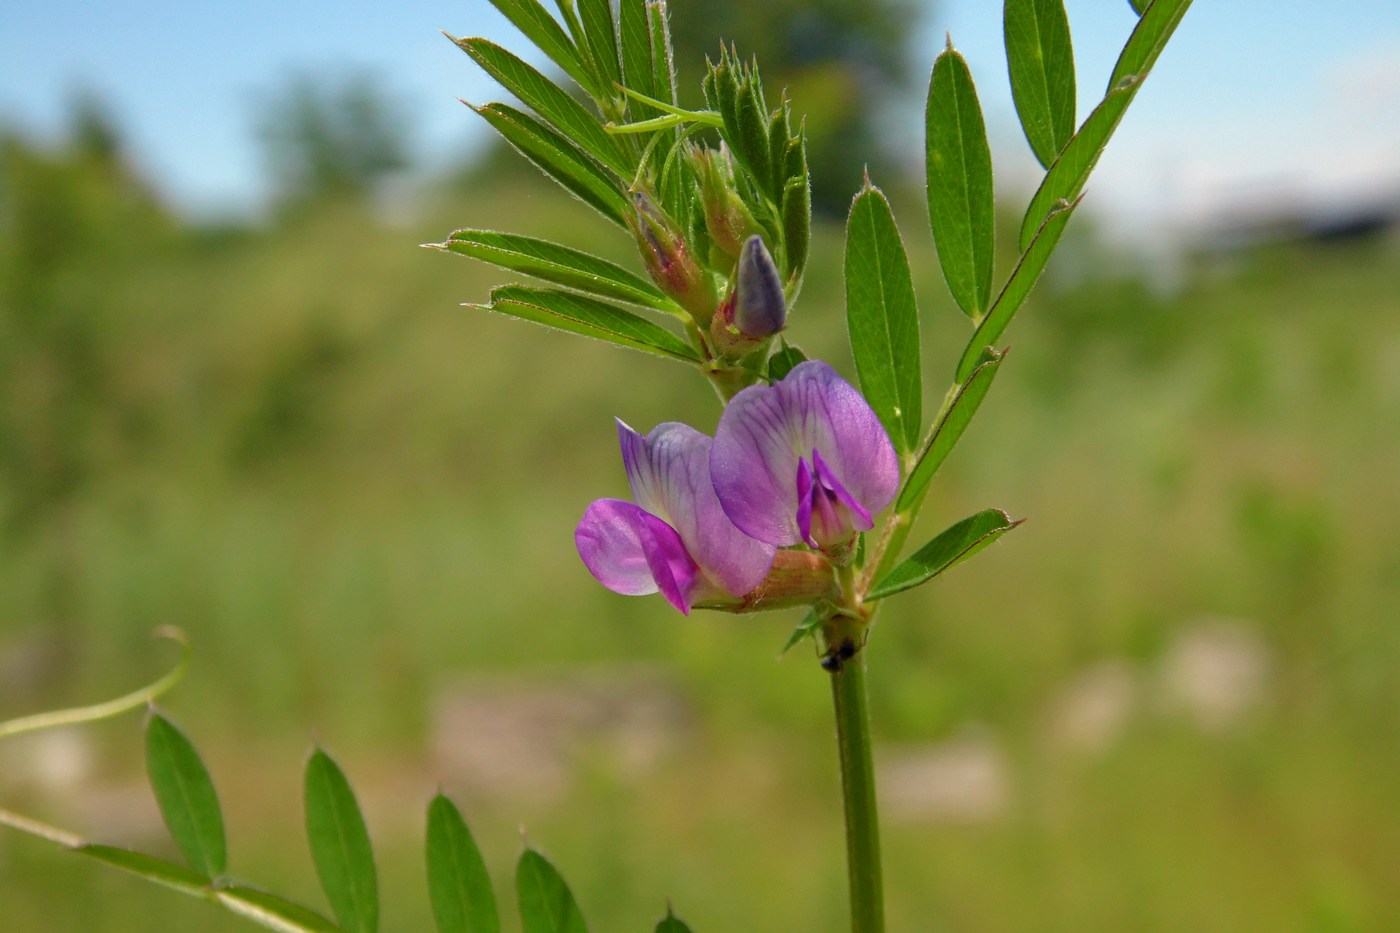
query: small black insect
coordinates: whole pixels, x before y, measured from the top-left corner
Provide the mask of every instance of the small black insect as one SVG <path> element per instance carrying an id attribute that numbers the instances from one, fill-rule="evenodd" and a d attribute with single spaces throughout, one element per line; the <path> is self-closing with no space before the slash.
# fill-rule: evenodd
<path id="1" fill-rule="evenodd" d="M 831 673 L 836 673 L 842 670 L 845 662 L 853 657 L 857 651 L 856 645 L 850 637 L 846 637 L 837 645 L 829 649 L 820 662 L 822 668 Z"/>

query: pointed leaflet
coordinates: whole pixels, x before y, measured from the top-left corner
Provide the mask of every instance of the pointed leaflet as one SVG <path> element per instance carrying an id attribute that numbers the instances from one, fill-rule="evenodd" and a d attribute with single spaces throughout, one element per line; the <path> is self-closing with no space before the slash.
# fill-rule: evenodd
<path id="1" fill-rule="evenodd" d="M 226 867 L 225 832 L 218 798 L 208 772 L 192 744 L 179 730 L 159 713 L 152 713 L 146 725 L 146 759 L 148 775 L 163 818 L 174 840 L 192 869 L 209 880 L 222 875 Z"/>
<path id="2" fill-rule="evenodd" d="M 518 57 L 487 40 L 473 37 L 453 41 L 504 87 L 522 101 L 544 120 L 569 138 L 594 158 L 623 177 L 630 177 L 635 168 L 596 117 L 560 88 Z"/>
<path id="3" fill-rule="evenodd" d="M 920 497 L 961 436 L 987 392 L 998 370 L 1004 353 L 984 355 L 984 357 L 965 385 L 960 386 L 935 427 L 928 445 L 920 456 L 897 498 L 896 511 L 903 512 L 913 510 Z"/>
<path id="4" fill-rule="evenodd" d="M 1075 130 L 1075 72 L 1068 20 L 1061 0 L 1004 0 L 1004 30 L 1010 80 L 1017 111 L 1028 141 L 1042 165 L 1048 168 Z"/>
<path id="5" fill-rule="evenodd" d="M 616 84 L 621 82 L 622 76 L 616 29 L 612 16 L 611 0 L 578 0 L 578 12 L 591 58 L 605 83 L 603 100 L 617 95 Z"/>
<path id="6" fill-rule="evenodd" d="M 1108 86 L 1109 91 L 1118 86 L 1128 75 L 1135 75 L 1141 81 L 1151 69 L 1191 4 L 1191 0 L 1155 0 L 1147 8 L 1140 11 L 1141 18 L 1129 38 L 1111 74 Z"/>
<path id="7" fill-rule="evenodd" d="M 849 335 L 863 393 L 901 453 L 908 453 L 917 446 L 921 429 L 921 376 L 918 318 L 909 265 L 888 201 L 879 189 L 868 185 L 855 197 L 848 220 L 845 257 L 846 306 Z"/>
<path id="8" fill-rule="evenodd" d="M 696 351 L 670 331 L 633 313 L 598 300 L 562 291 L 513 285 L 493 289 L 489 305 L 473 305 L 568 332 L 582 335 L 669 358 L 699 364 L 701 360 Z"/>
<path id="9" fill-rule="evenodd" d="M 804 639 L 808 637 L 814 637 L 816 632 L 822 627 L 824 621 L 815 608 L 808 611 L 801 621 L 797 624 L 780 651 L 779 656 L 780 658 Z M 859 540 L 863 543 L 864 537 Z"/>
<path id="10" fill-rule="evenodd" d="M 665 3 L 660 0 L 648 0 L 647 10 L 652 46 L 653 78 L 653 96 L 660 101 L 676 105 L 675 85 L 676 81 L 668 18 Z"/>
<path id="11" fill-rule="evenodd" d="M 516 884 L 523 933 L 587 933 L 586 922 L 565 881 L 552 864 L 537 852 L 527 848 L 522 854 L 517 865 Z"/>
<path id="12" fill-rule="evenodd" d="M 319 880 L 340 926 L 348 933 L 374 933 L 378 923 L 377 873 L 366 827 L 352 790 L 342 771 L 324 751 L 316 749 L 307 762 L 304 785 L 307 837 Z"/>
<path id="13" fill-rule="evenodd" d="M 994 215 L 992 166 L 983 117 L 971 76 L 963 57 L 950 47 L 937 58 L 931 77 L 926 112 L 926 148 L 927 194 L 931 226 L 943 274 L 954 299 L 966 314 L 975 318 L 987 308 L 992 284 L 994 243 Z"/>
<path id="14" fill-rule="evenodd" d="M 1130 103 L 1192 0 L 1155 0 L 1139 20 L 1115 66 L 1107 94 L 1060 153 L 1033 197 L 1021 224 L 1020 245 L 1025 250 L 1046 218 L 1060 201 L 1072 202 L 1078 198 L 1089 176 Z"/>
<path id="15" fill-rule="evenodd" d="M 431 904 L 439 933 L 499 933 L 499 921 L 494 894 L 483 858 L 468 828 L 454 804 L 440 793 L 429 806 L 427 830 L 427 869 Z"/>
<path id="16" fill-rule="evenodd" d="M 780 338 L 780 347 L 769 359 L 767 365 L 767 375 L 770 382 L 775 382 L 781 380 L 797 365 L 807 360 L 806 354 L 799 348 L 788 344 Z"/>
<path id="17" fill-rule="evenodd" d="M 1060 202 L 1048 215 L 1026 251 L 1024 252 L 993 306 L 981 321 L 961 356 L 956 373 L 956 382 L 964 382 L 971 374 L 985 350 L 996 342 L 1009 324 L 1012 317 L 1026 299 L 1048 260 L 1078 202 L 1071 204 Z"/>
<path id="18" fill-rule="evenodd" d="M 668 911 L 666 917 L 661 920 L 655 928 L 655 933 L 691 933 L 690 929 L 685 923 L 675 916 L 672 910 L 668 906 Z"/>
<path id="19" fill-rule="evenodd" d="M 622 85 L 649 97 L 655 97 L 652 46 L 646 0 L 621 0 L 619 10 L 619 26 L 623 72 Z M 633 100 L 627 104 L 632 119 L 644 119 L 659 114 L 656 109 Z"/>
<path id="20" fill-rule="evenodd" d="M 468 104 L 514 147 L 539 169 L 571 193 L 619 226 L 626 227 L 625 217 L 631 209 L 621 193 L 619 183 L 609 176 L 603 168 L 576 146 L 535 118 L 504 104 L 494 103 L 478 107 Z"/>
<path id="21" fill-rule="evenodd" d="M 587 69 L 571 39 L 538 0 L 491 0 L 492 4 L 537 47 L 544 52 L 577 83 L 596 98 L 600 95 L 595 81 Z"/>
<path id="22" fill-rule="evenodd" d="M 453 232 L 446 243 L 436 244 L 436 248 L 474 258 L 570 288 L 669 312 L 678 311 L 678 307 L 651 283 L 606 260 L 551 242 L 518 235 L 489 231 L 464 229 Z"/>
<path id="23" fill-rule="evenodd" d="M 1003 534 L 1020 524 L 1003 511 L 992 509 L 980 512 L 950 527 L 892 570 L 874 586 L 866 597 L 867 601 L 880 599 L 922 584 L 944 572 L 993 542 Z"/>

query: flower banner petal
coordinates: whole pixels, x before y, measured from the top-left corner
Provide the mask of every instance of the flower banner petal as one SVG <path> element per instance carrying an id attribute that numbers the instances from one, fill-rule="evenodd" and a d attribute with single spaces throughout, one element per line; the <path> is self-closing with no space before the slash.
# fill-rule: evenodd
<path id="1" fill-rule="evenodd" d="M 812 360 L 797 365 L 783 380 L 771 386 L 752 386 L 734 396 L 721 419 L 710 457 L 710 472 L 721 504 L 733 523 L 754 538 L 779 546 L 801 544 L 804 536 L 798 520 L 799 498 L 798 479 L 801 462 L 819 454 L 829 475 L 871 516 L 892 502 L 899 483 L 898 459 L 893 446 L 877 416 L 859 392 L 824 362 Z"/>

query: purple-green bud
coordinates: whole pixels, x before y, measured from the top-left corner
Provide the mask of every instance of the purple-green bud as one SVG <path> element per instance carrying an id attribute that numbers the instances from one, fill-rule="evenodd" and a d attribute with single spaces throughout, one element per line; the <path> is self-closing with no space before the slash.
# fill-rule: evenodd
<path id="1" fill-rule="evenodd" d="M 693 150 L 692 160 L 700 186 L 700 196 L 706 228 L 715 247 L 730 260 L 738 259 L 745 240 L 759 229 L 757 224 L 747 206 L 737 193 L 732 158 L 726 146 L 722 142 L 718 150 L 705 148 Z"/>
<path id="2" fill-rule="evenodd" d="M 717 298 L 712 279 L 698 264 L 686 245 L 685 238 L 671 219 L 661 211 L 644 191 L 632 191 L 631 196 L 635 213 L 628 219 L 648 273 L 660 289 L 674 299 L 694 317 L 700 326 L 708 326 L 714 314 Z"/>
<path id="3" fill-rule="evenodd" d="M 734 357 L 745 355 L 782 330 L 786 320 L 786 302 L 778 269 L 761 238 L 755 234 L 744 242 L 736 268 L 733 289 L 717 311 L 711 326 L 711 334 L 716 344 L 724 355 Z"/>

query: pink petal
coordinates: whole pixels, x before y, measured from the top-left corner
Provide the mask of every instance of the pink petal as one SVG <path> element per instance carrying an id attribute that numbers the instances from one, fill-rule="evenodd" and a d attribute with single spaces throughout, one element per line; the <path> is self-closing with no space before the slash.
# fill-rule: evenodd
<path id="1" fill-rule="evenodd" d="M 698 576 L 698 568 L 687 552 L 678 534 L 662 520 L 630 502 L 614 499 L 600 499 L 589 505 L 575 532 L 576 545 L 583 563 L 596 579 L 610 590 L 625 595 L 644 595 L 660 591 L 679 611 L 688 612 L 690 595 Z"/>
<path id="2" fill-rule="evenodd" d="M 899 467 L 896 452 L 877 416 L 858 391 L 821 360 L 800 363 L 783 380 L 771 386 L 752 386 L 734 397 L 722 416 L 711 453 L 710 466 L 714 487 L 726 513 L 734 524 L 755 538 L 781 547 L 804 542 L 799 520 L 799 462 L 818 453 L 836 483 L 832 488 L 848 494 L 868 516 L 888 507 L 899 487 Z"/>
<path id="3" fill-rule="evenodd" d="M 699 566 L 732 596 L 743 596 L 764 580 L 774 559 L 774 548 L 743 533 L 728 519 L 716 495 L 709 473 L 711 438 L 686 425 L 677 422 L 663 423 L 644 436 L 618 421 L 619 442 L 634 499 L 640 507 L 662 519 L 677 532 L 687 551 Z"/>

